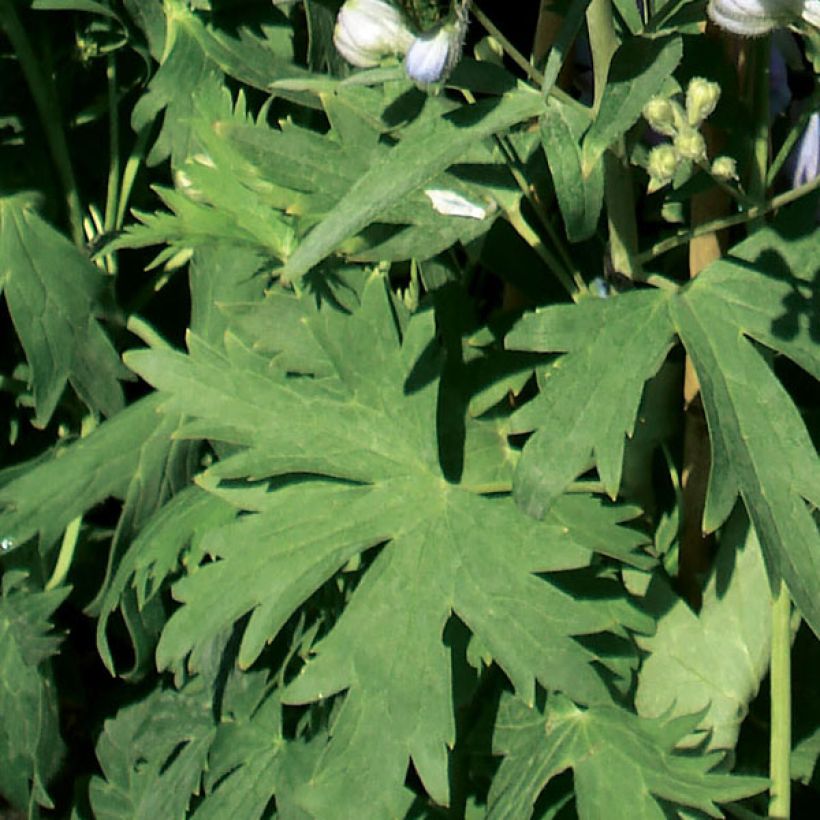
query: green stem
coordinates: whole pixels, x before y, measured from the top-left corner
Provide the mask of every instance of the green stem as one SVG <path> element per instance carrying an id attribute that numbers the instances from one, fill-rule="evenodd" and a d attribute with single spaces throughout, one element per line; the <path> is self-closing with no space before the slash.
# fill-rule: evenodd
<path id="1" fill-rule="evenodd" d="M 145 157 L 149 141 L 153 128 L 153 122 L 143 127 L 139 133 L 125 166 L 121 183 L 116 217 L 113 228 L 118 231 L 122 228 L 125 220 L 125 214 L 136 177 Z"/>
<path id="2" fill-rule="evenodd" d="M 578 294 L 578 288 L 564 268 L 561 262 L 545 245 L 541 237 L 530 225 L 524 217 L 521 209 L 519 200 L 513 208 L 504 209 L 504 213 L 510 224 L 519 235 L 538 255 L 556 277 L 572 299 L 577 302 Z"/>
<path id="3" fill-rule="evenodd" d="M 83 517 L 80 515 L 69 522 L 64 533 L 55 567 L 50 578 L 44 588 L 46 592 L 56 588 L 64 583 L 71 566 L 77 543 Z M 88 415 L 83 420 L 81 426 L 81 439 L 86 437 L 97 427 L 97 421 L 93 415 Z"/>
<path id="4" fill-rule="evenodd" d="M 474 5 L 471 8 L 471 13 L 479 23 L 501 46 L 503 50 L 510 58 L 527 76 L 535 84 L 541 89 L 544 82 L 544 76 L 509 40 L 495 25 L 480 8 Z M 580 112 L 589 116 L 589 109 L 577 100 L 559 88 L 554 87 L 549 90 L 549 95 Z"/>
<path id="5" fill-rule="evenodd" d="M 108 89 L 109 161 L 106 202 L 104 218 L 104 229 L 106 233 L 111 232 L 115 227 L 118 210 L 118 200 L 120 180 L 120 147 L 118 114 L 116 54 L 109 54 L 107 58 L 106 74 Z"/>
<path id="6" fill-rule="evenodd" d="M 645 263 L 665 253 L 689 242 L 699 236 L 749 222 L 779 208 L 787 205 L 817 190 L 820 186 L 820 176 L 804 184 L 773 198 L 767 203 L 749 208 L 747 211 L 728 217 L 724 217 L 702 224 L 694 229 L 687 229 L 657 243 L 650 248 L 638 254 L 635 260 L 641 263 Z"/>
<path id="7" fill-rule="evenodd" d="M 789 595 L 785 584 L 781 581 L 779 591 L 772 603 L 772 624 L 770 678 L 771 710 L 770 751 L 770 790 L 769 817 L 778 820 L 787 820 L 790 816 L 791 777 L 790 772 L 791 737 L 791 608 Z"/>
<path id="8" fill-rule="evenodd" d="M 542 202 L 534 193 L 531 186 L 528 182 L 522 167 L 522 163 L 510 141 L 503 137 L 496 137 L 497 144 L 516 183 L 535 213 L 553 245 L 557 250 L 562 261 L 565 275 L 574 281 L 576 292 L 584 290 L 586 286 L 582 277 L 564 243 L 554 227 Z"/>
<path id="9" fill-rule="evenodd" d="M 41 62 L 37 57 L 11 0 L 0 0 L 0 22 L 16 54 L 38 112 L 53 161 L 64 191 L 65 203 L 73 241 L 80 247 L 85 246 L 82 223 L 82 211 L 79 194 L 74 175 L 57 98 L 53 84 L 42 71 Z"/>
<path id="10" fill-rule="evenodd" d="M 754 201 L 742 191 L 725 180 L 714 175 L 708 162 L 700 161 L 696 161 L 697 166 L 711 178 L 712 182 L 737 202 L 742 208 L 749 208 L 759 203 Z"/>
<path id="11" fill-rule="evenodd" d="M 753 55 L 752 98 L 755 121 L 752 150 L 752 159 L 749 170 L 748 190 L 750 198 L 756 202 L 764 202 L 766 197 L 766 186 L 769 157 L 769 69 L 770 39 L 767 35 L 753 43 Z M 750 223 L 749 228 L 753 230 L 762 223 L 762 214 Z"/>

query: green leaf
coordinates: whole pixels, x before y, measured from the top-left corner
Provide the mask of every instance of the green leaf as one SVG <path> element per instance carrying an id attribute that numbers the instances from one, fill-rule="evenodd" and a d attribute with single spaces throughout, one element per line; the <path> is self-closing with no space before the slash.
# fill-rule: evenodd
<path id="1" fill-rule="evenodd" d="M 201 556 L 200 541 L 208 529 L 224 523 L 234 516 L 233 509 L 220 499 L 195 487 L 189 487 L 176 495 L 159 510 L 129 546 L 118 565 L 113 579 L 104 589 L 97 624 L 97 645 L 101 658 L 110 672 L 115 673 L 114 663 L 108 642 L 107 629 L 109 619 L 129 589 L 133 589 L 138 609 L 142 610 L 160 592 L 166 579 L 179 568 L 181 561 L 196 563 Z"/>
<path id="2" fill-rule="evenodd" d="M 292 62 L 292 31 L 289 24 L 282 25 L 284 19 L 280 12 L 273 12 L 275 23 L 266 25 L 262 34 L 240 27 L 235 36 L 206 24 L 203 19 L 182 3 L 173 3 L 173 13 L 165 16 L 165 40 L 159 69 L 152 79 L 147 92 L 139 100 L 132 111 L 132 125 L 137 132 L 163 112 L 164 116 L 162 129 L 149 155 L 148 164 L 157 164 L 170 156 L 175 167 L 191 155 L 191 129 L 195 107 L 195 92 L 228 74 L 266 91 L 275 79 L 304 77 L 307 73 Z M 151 31 L 155 40 L 159 34 L 154 26 Z M 142 10 L 133 9 L 132 13 L 145 14 Z"/>
<path id="3" fill-rule="evenodd" d="M 691 756 L 674 752 L 675 745 L 697 721 L 698 716 L 673 720 L 646 720 L 616 706 L 579 707 L 562 695 L 551 695 L 544 709 L 534 709 L 507 695 L 501 703 L 493 745 L 505 757 L 490 789 L 488 818 L 530 818 L 536 798 L 551 779 L 567 769 L 573 769 L 577 813 L 581 820 L 597 820 L 604 817 L 614 820 L 662 820 L 668 815 L 659 801 L 676 806 L 695 808 L 714 818 L 723 816 L 714 804 L 741 799 L 764 790 L 769 782 L 762 778 L 718 774 L 709 771 L 721 762 L 722 754 Z"/>
<path id="4" fill-rule="evenodd" d="M 42 549 L 50 548 L 70 521 L 110 496 L 123 498 L 140 461 L 142 444 L 156 431 L 160 418 L 157 413 L 159 397 L 150 396 L 133 404 L 103 424 L 87 437 L 64 447 L 56 448 L 51 459 L 34 461 L 29 468 L 18 472 L 14 478 L 0 488 L 0 532 L 19 546 L 39 533 Z"/>
<path id="5" fill-rule="evenodd" d="M 583 170 L 585 178 L 590 176 L 599 164 L 604 152 L 637 121 L 645 104 L 659 92 L 682 58 L 682 39 L 678 36 L 651 38 L 632 37 L 625 41 L 614 54 L 609 70 L 606 87 L 597 116 L 584 139 L 583 150 Z"/>
<path id="6" fill-rule="evenodd" d="M 820 634 L 820 602 L 816 593 L 820 582 L 820 536 L 811 510 L 820 506 L 820 467 L 816 451 L 797 408 L 750 337 L 790 357 L 817 375 L 820 369 L 811 321 L 816 289 L 816 244 L 805 227 L 814 217 L 814 204 L 809 202 L 783 212 L 774 226 L 763 228 L 731 251 L 729 256 L 707 268 L 672 304 L 672 314 L 679 334 L 693 362 L 702 390 L 712 449 L 710 477 L 703 526 L 706 531 L 714 531 L 725 519 L 740 494 L 761 542 L 771 582 L 782 576 L 797 606 L 816 634 Z"/>
<path id="7" fill-rule="evenodd" d="M 68 381 L 91 409 L 111 416 L 123 407 L 123 396 L 118 380 L 127 376 L 112 345 L 94 315 L 104 283 L 102 273 L 67 239 L 38 216 L 27 196 L 0 198 L 0 254 L 4 262 L 0 275 L 0 292 L 4 291 L 13 322 L 31 368 L 37 426 L 46 427 Z"/>
<path id="8" fill-rule="evenodd" d="M 760 548 L 754 532 L 743 513 L 734 517 L 724 530 L 713 572 L 705 588 L 700 612 L 696 613 L 667 586 L 662 601 L 671 607 L 661 616 L 655 635 L 639 639 L 640 647 L 651 653 L 640 669 L 636 699 L 637 712 L 644 717 L 674 717 L 700 712 L 703 716 L 686 745 L 698 745 L 708 731 L 707 749 L 734 749 L 742 722 L 768 668 L 771 636 L 771 611 L 768 582 Z"/>
<path id="9" fill-rule="evenodd" d="M 212 710 L 212 693 L 197 678 L 180 692 L 156 688 L 141 700 L 120 709 L 116 716 L 106 721 L 96 745 L 96 754 L 104 776 L 91 778 L 89 795 L 94 817 L 103 820 L 149 820 L 184 817 L 193 795 L 198 793 L 209 750 L 216 732 Z"/>
<path id="10" fill-rule="evenodd" d="M 271 693 L 266 671 L 242 674 L 234 672 L 229 678 L 222 704 L 221 718 L 208 756 L 208 769 L 204 779 L 205 797 L 192 816 L 196 820 L 222 820 L 229 818 L 256 820 L 265 816 L 265 809 L 282 781 L 281 768 L 293 756 L 282 735 L 280 701 L 276 693 Z"/>
<path id="11" fill-rule="evenodd" d="M 530 513 L 540 517 L 556 497 L 577 477 L 595 463 L 607 492 L 614 498 L 619 489 L 626 436 L 632 436 L 643 384 L 658 371 L 672 345 L 674 334 L 668 312 L 668 295 L 657 291 L 635 290 L 606 299 L 586 299 L 576 305 L 553 305 L 524 317 L 505 339 L 508 349 L 567 352 L 541 371 L 539 380 L 540 394 L 514 416 L 510 426 L 513 432 L 537 431 L 526 444 L 516 472 L 514 487 L 518 502 Z"/>
<path id="12" fill-rule="evenodd" d="M 541 139 L 550 169 L 557 198 L 569 241 L 576 242 L 587 238 L 593 234 L 596 228 L 603 200 L 604 184 L 603 163 L 597 163 L 588 176 L 582 175 L 580 139 L 589 124 L 588 118 L 572 106 L 562 103 L 551 97 L 547 99 L 547 111 L 541 119 Z"/>
<path id="13" fill-rule="evenodd" d="M 532 522 L 508 497 L 483 496 L 443 479 L 441 448 L 461 448 L 461 442 L 442 441 L 435 430 L 439 359 L 430 311 L 398 322 L 383 278 L 373 277 L 365 289 L 361 308 L 351 316 L 325 306 L 309 323 L 334 373 L 324 378 L 288 377 L 233 339 L 222 353 L 191 337 L 189 356 L 163 351 L 131 352 L 127 361 L 164 394 L 168 412 L 184 412 L 195 418 L 187 432 L 227 441 L 245 448 L 208 469 L 200 483 L 249 515 L 210 533 L 202 545 L 212 559 L 176 584 L 173 595 L 183 603 L 163 632 L 156 658 L 162 668 L 178 660 L 247 615 L 239 650 L 239 662 L 247 668 L 281 629 L 294 611 L 352 558 L 373 547 L 385 546 L 364 556 L 367 569 L 337 625 L 317 647 L 317 656 L 287 690 L 287 702 L 310 702 L 347 689 L 345 703 L 324 756 L 321 776 L 293 788 L 293 800 L 305 810 L 356 814 L 361 803 L 351 793 L 388 806 L 402 790 L 408 759 L 412 758 L 428 791 L 439 801 L 447 801 L 447 747 L 455 738 L 448 652 L 441 637 L 453 612 L 476 634 L 525 699 L 532 697 L 535 677 L 586 702 L 609 701 L 607 686 L 589 664 L 596 656 L 569 636 L 647 627 L 646 618 L 592 581 L 588 591 L 599 600 L 566 592 L 533 573 L 588 566 L 589 550 L 563 521 Z M 246 481 L 302 473 L 306 480 L 251 484 Z M 484 472 L 495 478 L 498 470 L 479 443 Z M 351 783 L 350 754 L 358 757 L 360 778 Z M 464 473 L 480 478 L 470 466 L 474 452 L 466 450 Z M 600 659 L 619 672 L 619 660 Z"/>
<path id="14" fill-rule="evenodd" d="M 361 176 L 324 219 L 305 239 L 281 271 L 282 276 L 297 281 L 345 241 L 378 218 L 381 214 L 463 157 L 472 144 L 542 112 L 544 104 L 540 96 L 530 91 L 519 90 L 499 98 L 460 108 L 449 117 L 424 122 L 424 128 L 414 132 L 412 139 L 406 138 L 388 153 L 384 159 Z"/>
<path id="15" fill-rule="evenodd" d="M 0 794 L 18 808 L 24 810 L 35 803 L 51 808 L 53 804 L 45 789 L 51 777 L 58 771 L 65 748 L 59 730 L 57 695 L 48 660 L 57 650 L 59 639 L 52 634 L 49 618 L 69 593 L 67 588 L 44 592 L 27 590 L 25 584 L 25 574 L 18 570 L 6 572 L 2 579 L 2 596 L 0 600 L 0 761 Z"/>

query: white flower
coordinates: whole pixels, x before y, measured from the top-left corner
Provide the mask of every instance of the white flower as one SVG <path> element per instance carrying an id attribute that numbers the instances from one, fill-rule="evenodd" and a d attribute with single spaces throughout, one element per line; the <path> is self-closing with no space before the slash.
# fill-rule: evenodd
<path id="1" fill-rule="evenodd" d="M 413 42 L 413 36 L 406 24 L 399 10 L 384 0 L 347 0 L 338 13 L 333 39 L 338 52 L 352 65 L 362 68 L 377 66 L 384 57 L 396 54 L 404 54 Z"/>
<path id="2" fill-rule="evenodd" d="M 461 56 L 466 28 L 466 19 L 458 18 L 414 39 L 405 57 L 405 68 L 408 76 L 416 82 L 428 84 L 442 81 L 446 78 L 458 62 Z"/>
<path id="3" fill-rule="evenodd" d="M 820 25 L 820 0 L 710 0 L 707 13 L 718 26 L 736 34 L 752 37 L 762 35 L 776 28 L 787 26 L 801 17 L 807 22 L 815 26 Z"/>

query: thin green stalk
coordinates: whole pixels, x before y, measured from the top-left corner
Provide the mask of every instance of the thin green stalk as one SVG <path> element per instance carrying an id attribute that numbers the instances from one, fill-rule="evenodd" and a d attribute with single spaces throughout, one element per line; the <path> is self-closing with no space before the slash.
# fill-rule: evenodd
<path id="1" fill-rule="evenodd" d="M 708 162 L 702 161 L 697 161 L 697 166 L 709 176 L 712 182 L 737 202 L 743 208 L 749 208 L 759 203 L 752 201 L 750 197 L 736 187 L 725 180 L 714 175 Z"/>
<path id="2" fill-rule="evenodd" d="M 57 560 L 51 576 L 45 585 L 45 591 L 49 591 L 58 587 L 64 583 L 72 563 L 83 518 L 81 514 L 69 522 L 64 533 Z M 81 438 L 87 437 L 97 426 L 96 418 L 90 414 L 83 419 L 81 426 Z"/>
<path id="3" fill-rule="evenodd" d="M 107 87 L 109 138 L 109 166 L 105 212 L 103 225 L 106 233 L 111 232 L 115 226 L 118 210 L 118 201 L 120 182 L 120 150 L 118 106 L 116 55 L 111 53 L 107 57 L 106 75 L 107 81 Z"/>
<path id="4" fill-rule="evenodd" d="M 470 8 L 472 14 L 479 23 L 501 46 L 503 50 L 510 58 L 527 76 L 530 80 L 540 88 L 543 86 L 544 76 L 509 40 L 480 8 L 474 5 Z M 587 107 L 559 88 L 554 87 L 550 89 L 549 94 L 569 106 L 588 115 L 590 111 Z"/>
<path id="5" fill-rule="evenodd" d="M 585 290 L 584 280 L 554 227 L 542 203 L 534 193 L 521 168 L 521 162 L 512 144 L 502 137 L 498 137 L 496 142 L 505 158 L 506 164 L 523 195 L 529 203 L 545 230 L 551 242 L 558 252 L 563 264 L 565 274 L 571 277 L 575 284 L 576 291 Z"/>
<path id="6" fill-rule="evenodd" d="M 694 229 L 686 229 L 657 243 L 645 251 L 636 255 L 636 262 L 645 263 L 665 253 L 689 242 L 699 236 L 749 222 L 779 208 L 787 205 L 817 190 L 820 186 L 820 176 L 803 185 L 775 197 L 768 202 L 758 206 L 754 206 L 743 212 L 732 216 L 719 218 L 703 224 Z"/>
<path id="7" fill-rule="evenodd" d="M 65 203 L 73 240 L 80 248 L 84 245 L 81 202 L 73 171 L 57 98 L 53 83 L 45 74 L 11 0 L 0 0 L 0 22 L 16 54 L 38 112 L 52 158 L 64 192 Z"/>
<path id="8" fill-rule="evenodd" d="M 779 591 L 772 603 L 772 622 L 770 680 L 771 711 L 770 746 L 770 790 L 769 817 L 778 820 L 787 820 L 790 816 L 791 775 L 790 771 L 791 739 L 791 607 L 787 586 L 781 581 Z"/>
<path id="9" fill-rule="evenodd" d="M 153 128 L 153 124 L 147 124 L 139 133 L 124 168 L 119 194 L 116 216 L 113 228 L 116 232 L 121 229 L 125 220 L 125 214 L 136 177 L 145 158 L 148 144 Z"/>
<path id="10" fill-rule="evenodd" d="M 577 302 L 578 294 L 578 288 L 566 271 L 562 263 L 545 245 L 542 239 L 538 234 L 529 224 L 522 214 L 519 201 L 513 209 L 505 209 L 504 212 L 511 225 L 519 235 L 538 255 L 556 277 L 572 299 Z"/>
<path id="11" fill-rule="evenodd" d="M 517 49 L 480 8 L 473 6 L 471 12 L 478 22 L 501 46 L 514 63 L 526 74 L 529 79 L 540 86 L 543 81 L 543 76 L 521 52 Z"/>
<path id="12" fill-rule="evenodd" d="M 766 36 L 754 42 L 753 51 L 752 99 L 755 118 L 755 127 L 752 148 L 752 160 L 750 164 L 747 190 L 751 199 L 756 202 L 765 202 L 767 185 L 766 185 L 769 157 L 769 106 L 770 38 Z M 762 222 L 762 215 L 751 222 L 749 226 L 752 230 Z"/>

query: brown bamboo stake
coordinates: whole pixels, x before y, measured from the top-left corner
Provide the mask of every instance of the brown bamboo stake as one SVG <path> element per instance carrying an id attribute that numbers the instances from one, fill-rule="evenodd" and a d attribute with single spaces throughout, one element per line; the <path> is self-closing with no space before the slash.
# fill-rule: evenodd
<path id="1" fill-rule="evenodd" d="M 677 580 L 680 591 L 693 607 L 699 608 L 702 600 L 701 580 L 711 565 L 714 543 L 713 535 L 703 533 L 702 524 L 711 460 L 710 442 L 698 378 L 691 359 L 686 355 L 683 394 L 684 423 L 683 467 L 681 479 L 683 509 Z M 691 279 L 723 255 L 726 235 L 712 232 L 692 239 L 689 244 L 689 275 Z M 694 195 L 691 202 L 691 221 L 693 228 L 729 214 L 729 198 L 721 189 L 715 187 L 707 191 Z M 710 157 L 715 156 L 720 142 L 714 130 L 705 124 L 703 131 Z M 737 49 L 734 55 L 739 72 L 743 72 L 745 61 L 744 51 L 737 40 L 727 40 L 727 48 Z M 707 36 L 721 36 L 708 24 L 705 32 Z"/>

